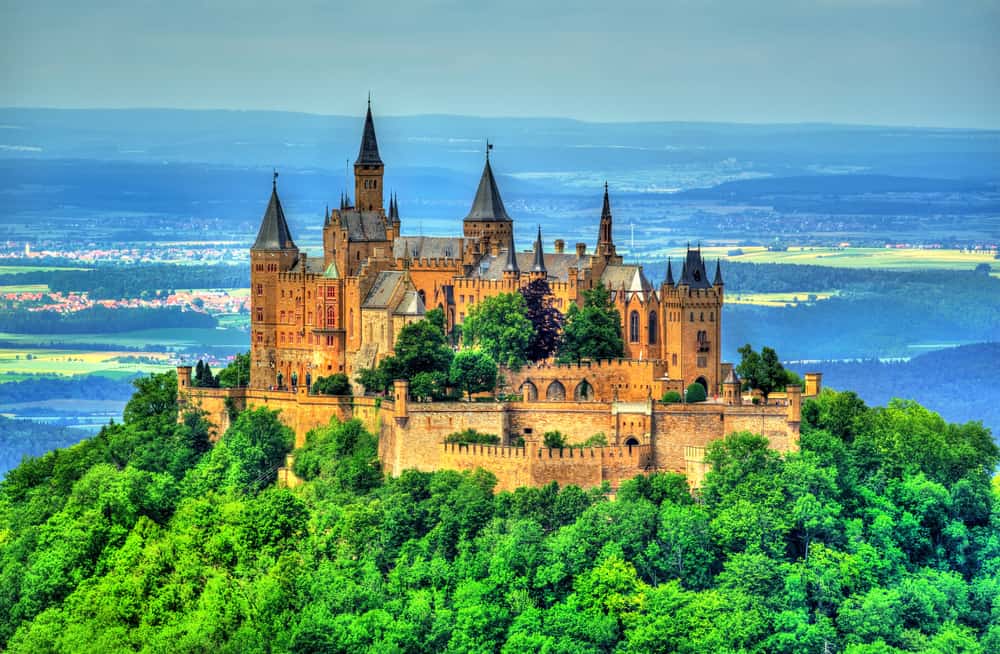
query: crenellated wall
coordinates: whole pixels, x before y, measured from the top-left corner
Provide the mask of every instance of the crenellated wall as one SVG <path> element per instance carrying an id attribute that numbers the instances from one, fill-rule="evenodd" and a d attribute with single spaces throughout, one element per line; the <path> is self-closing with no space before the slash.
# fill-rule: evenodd
<path id="1" fill-rule="evenodd" d="M 653 470 L 685 473 L 693 485 L 699 484 L 705 472 L 704 455 L 709 443 L 737 430 L 765 434 L 775 450 L 786 451 L 798 449 L 801 394 L 795 390 L 770 405 L 730 405 L 714 402 L 691 404 L 665 404 L 649 399 L 629 401 L 442 402 L 420 403 L 408 399 L 406 382 L 397 382 L 396 400 L 366 397 L 338 397 L 309 395 L 304 387 L 295 392 L 251 389 L 191 389 L 189 368 L 180 368 L 179 403 L 206 411 L 218 437 L 228 426 L 230 410 L 261 406 L 280 411 L 280 418 L 296 432 L 296 446 L 303 445 L 307 431 L 328 424 L 333 417 L 344 420 L 356 417 L 379 438 L 379 456 L 386 474 L 396 475 L 407 469 L 430 471 L 445 469 L 467 470 L 482 467 L 497 475 L 500 490 L 526 485 L 541 485 L 554 481 L 589 488 L 609 482 L 614 489 L 624 479 Z M 560 430 L 569 444 L 579 444 L 598 433 L 604 433 L 608 447 L 552 449 L 540 447 L 545 431 Z M 443 442 L 449 434 L 469 428 L 501 437 L 498 446 L 460 446 Z M 547 371 L 622 370 L 629 366 L 611 365 L 603 366 L 551 366 Z M 525 446 L 514 447 L 523 437 Z"/>

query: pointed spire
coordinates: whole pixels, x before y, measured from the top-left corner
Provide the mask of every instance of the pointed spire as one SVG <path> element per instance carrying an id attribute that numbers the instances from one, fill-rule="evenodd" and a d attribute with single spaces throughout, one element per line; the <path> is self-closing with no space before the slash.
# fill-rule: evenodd
<path id="1" fill-rule="evenodd" d="M 600 255 L 607 257 L 611 257 L 616 255 L 616 249 L 613 240 L 613 218 L 611 213 L 608 186 L 607 182 L 605 182 L 603 201 L 602 213 L 600 221 L 598 242 L 596 252 Z"/>
<path id="2" fill-rule="evenodd" d="M 721 272 L 721 264 L 719 259 L 717 257 L 717 262 L 714 281 L 713 280 L 713 285 L 720 286 L 724 285 Z"/>
<path id="3" fill-rule="evenodd" d="M 675 283 L 672 270 L 672 263 L 670 258 L 668 256 L 668 261 L 666 277 L 666 284 L 670 286 L 675 286 Z"/>
<path id="4" fill-rule="evenodd" d="M 690 285 L 690 280 L 689 280 L 687 264 L 687 260 L 685 260 L 682 266 L 682 269 L 678 285 Z"/>
<path id="5" fill-rule="evenodd" d="M 279 174 L 274 170 L 272 185 L 272 193 L 259 230 L 257 238 L 251 249 L 256 250 L 276 250 L 297 249 L 292 239 L 288 225 L 276 189 L 276 182 Z"/>
<path id="6" fill-rule="evenodd" d="M 602 219 L 606 217 L 610 220 L 611 216 L 610 203 L 609 199 L 608 182 L 605 180 L 604 187 L 603 205 L 602 212 Z"/>
<path id="7" fill-rule="evenodd" d="M 358 157 L 354 165 L 384 165 L 379 154 L 378 145 L 373 120 L 369 93 L 368 107 L 364 125 L 362 139 Z"/>
<path id="8" fill-rule="evenodd" d="M 488 156 L 492 143 L 487 150 L 487 157 L 479 185 L 470 211 L 464 220 L 469 221 L 512 221 L 506 211 L 493 174 Z"/>
<path id="9" fill-rule="evenodd" d="M 503 272 L 508 273 L 513 273 L 517 274 L 520 272 L 519 267 L 517 262 L 515 246 L 513 234 L 513 230 L 512 228 L 507 251 L 507 260 Z"/>
<path id="10" fill-rule="evenodd" d="M 328 204 L 326 204 L 324 212 L 324 222 L 323 224 L 326 228 L 330 223 L 330 217 L 331 215 Z"/>
<path id="11" fill-rule="evenodd" d="M 399 222 L 399 218 L 398 199 L 394 192 L 391 197 L 390 204 L 390 219 L 395 222 Z"/>
<path id="12" fill-rule="evenodd" d="M 536 239 L 534 245 L 534 259 L 532 268 L 532 272 L 547 273 L 544 261 L 544 255 L 542 243 L 542 239 L 540 225 L 539 225 Z"/>

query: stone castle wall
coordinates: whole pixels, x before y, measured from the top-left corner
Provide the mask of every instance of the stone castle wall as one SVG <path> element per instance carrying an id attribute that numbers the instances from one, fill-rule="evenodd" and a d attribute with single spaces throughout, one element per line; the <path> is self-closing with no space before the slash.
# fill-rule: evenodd
<path id="1" fill-rule="evenodd" d="M 767 435 L 773 448 L 784 452 L 798 448 L 799 420 L 799 393 L 790 394 L 783 404 L 732 406 L 719 403 L 663 404 L 655 401 L 611 402 L 447 402 L 425 403 L 365 397 L 310 396 L 303 387 L 296 392 L 249 389 L 208 389 L 187 387 L 180 373 L 179 403 L 206 411 L 218 437 L 229 425 L 230 410 L 263 406 L 280 411 L 279 418 L 294 430 L 296 447 L 303 445 L 307 431 L 327 424 L 335 417 L 342 420 L 357 418 L 379 438 L 379 456 L 386 474 L 397 476 L 407 469 L 430 471 L 445 469 L 469 470 L 481 467 L 498 476 L 498 489 L 510 489 L 525 485 L 541 485 L 554 481 L 589 488 L 609 482 L 614 489 L 625 479 L 654 470 L 685 473 L 693 485 L 697 485 L 705 474 L 704 453 L 709 443 L 732 432 L 744 430 Z M 448 434 L 470 428 L 501 437 L 501 446 L 464 446 L 443 443 Z M 552 449 L 541 447 L 544 432 L 560 430 L 569 444 L 579 444 L 598 433 L 605 434 L 607 447 Z M 525 446 L 513 446 L 523 437 Z M 396 394 L 405 397 L 404 386 Z"/>

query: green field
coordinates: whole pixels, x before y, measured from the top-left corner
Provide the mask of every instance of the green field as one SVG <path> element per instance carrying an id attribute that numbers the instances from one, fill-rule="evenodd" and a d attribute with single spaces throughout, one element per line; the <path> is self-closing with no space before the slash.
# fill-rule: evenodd
<path id="1" fill-rule="evenodd" d="M 99 374 L 111 377 L 127 377 L 139 372 L 161 372 L 173 367 L 170 363 L 166 354 L 145 353 L 143 355 L 163 362 L 158 364 L 144 363 L 120 363 L 116 357 L 135 356 L 132 352 L 103 352 L 60 350 L 27 347 L 25 348 L 0 348 L 0 378 L 4 381 L 15 381 L 33 376 L 63 376 Z"/>
<path id="2" fill-rule="evenodd" d="M 728 253 L 736 247 L 704 247 L 701 252 L 709 260 L 719 258 L 734 262 L 812 265 L 846 268 L 868 268 L 890 270 L 952 269 L 971 270 L 980 263 L 991 264 L 995 273 L 1000 272 L 1000 262 L 988 252 L 967 252 L 951 249 L 909 249 L 810 247 L 789 247 L 787 251 L 770 251 L 763 247 L 739 247 L 743 254 L 729 257 Z M 683 256 L 683 250 L 669 252 L 673 258 L 678 259 Z"/>
<path id="3" fill-rule="evenodd" d="M 755 293 L 728 293 L 724 301 L 728 304 L 744 304 L 777 307 L 783 307 L 790 304 L 794 305 L 816 301 L 826 300 L 837 295 L 838 291 L 828 291 L 818 292 L 801 291 L 795 292 Z"/>
<path id="4" fill-rule="evenodd" d="M 0 341 L 44 349 L 49 344 L 85 345 L 90 344 L 113 345 L 140 348 L 155 346 L 174 348 L 201 346 L 249 348 L 249 336 L 246 332 L 230 329 L 208 328 L 166 328 L 95 334 L 21 334 L 0 332 Z M 133 355 L 142 355 L 144 352 L 132 352 Z"/>
<path id="5" fill-rule="evenodd" d="M 0 265 L 0 275 L 34 272 L 65 271 L 73 271 L 90 270 L 90 268 L 80 267 L 43 266 L 6 266 Z"/>
<path id="6" fill-rule="evenodd" d="M 50 290 L 47 284 L 28 284 L 24 285 L 6 285 L 0 286 L 0 295 L 10 293 L 48 293 Z"/>

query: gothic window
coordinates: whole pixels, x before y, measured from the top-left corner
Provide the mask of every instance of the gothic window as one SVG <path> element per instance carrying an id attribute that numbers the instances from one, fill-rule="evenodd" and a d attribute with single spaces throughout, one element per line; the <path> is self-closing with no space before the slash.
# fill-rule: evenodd
<path id="1" fill-rule="evenodd" d="M 594 395 L 593 388 L 586 380 L 582 380 L 577 386 L 574 392 L 574 399 L 577 401 L 592 401 Z"/>
<path id="2" fill-rule="evenodd" d="M 658 328 L 656 311 L 649 312 L 648 325 L 648 344 L 656 344 L 657 340 L 657 334 Z"/>
<path id="3" fill-rule="evenodd" d="M 256 312 L 256 320 L 259 321 L 263 321 L 263 312 L 262 308 L 258 308 Z"/>
<path id="4" fill-rule="evenodd" d="M 630 342 L 636 343 L 639 342 L 640 336 L 640 328 L 639 315 L 637 311 L 631 311 L 629 319 L 629 334 Z"/>
<path id="5" fill-rule="evenodd" d="M 285 311 L 282 310 L 280 313 L 280 322 L 283 323 L 286 321 L 286 315 Z"/>
<path id="6" fill-rule="evenodd" d="M 565 388 L 557 379 L 549 385 L 546 392 L 546 399 L 550 401 L 560 401 L 565 400 Z"/>
<path id="7" fill-rule="evenodd" d="M 530 381 L 525 381 L 520 388 L 525 401 L 537 401 L 538 395 L 537 387 Z"/>
<path id="8" fill-rule="evenodd" d="M 327 326 L 331 328 L 336 325 L 336 311 L 334 306 L 328 306 L 327 309 Z"/>

